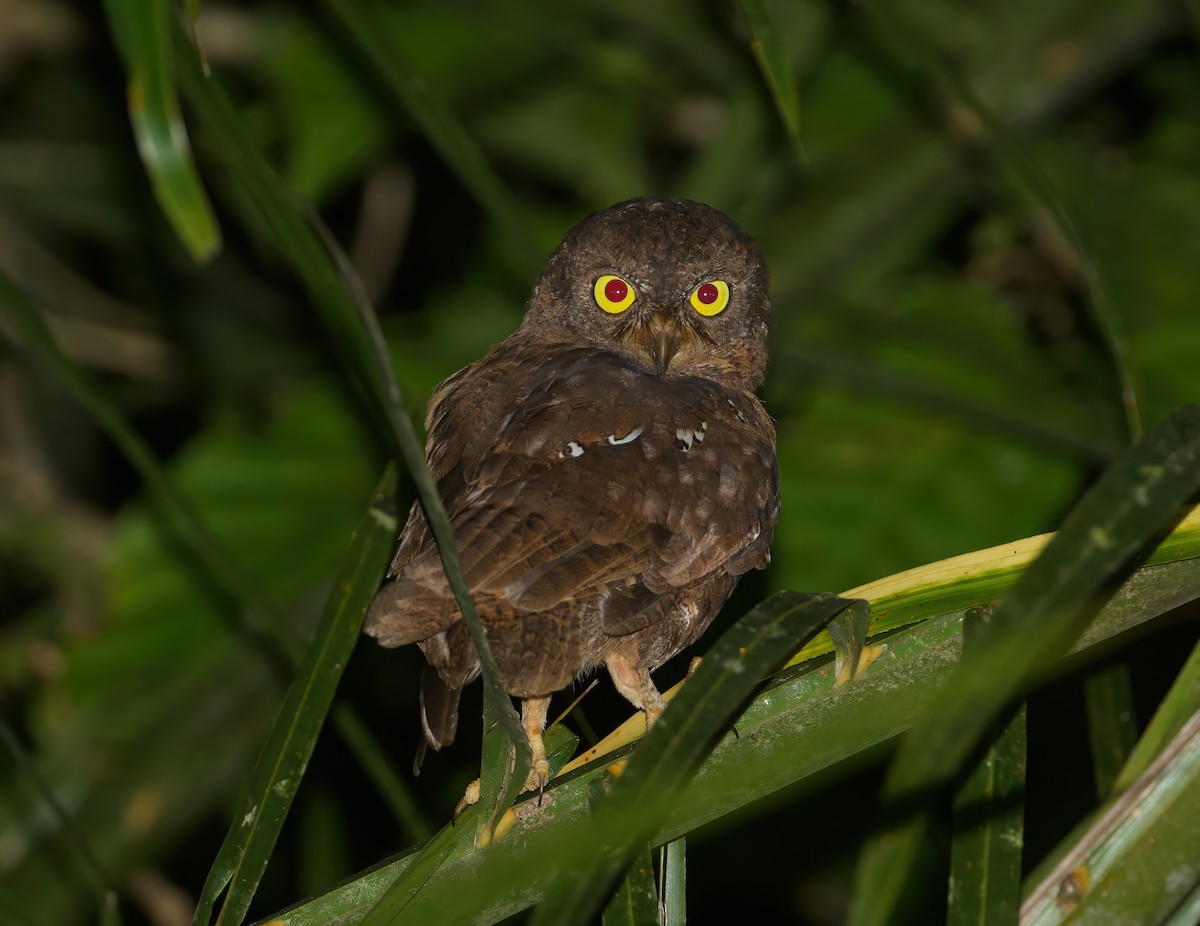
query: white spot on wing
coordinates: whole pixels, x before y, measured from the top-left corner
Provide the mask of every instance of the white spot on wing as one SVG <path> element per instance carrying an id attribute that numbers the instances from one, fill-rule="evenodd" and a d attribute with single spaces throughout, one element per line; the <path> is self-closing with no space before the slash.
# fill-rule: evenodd
<path id="1" fill-rule="evenodd" d="M 632 442 L 638 438 L 643 433 L 643 427 L 639 426 L 631 431 L 623 437 L 617 438 L 615 434 L 610 434 L 607 439 L 611 445 L 620 445 Z"/>
<path id="2" fill-rule="evenodd" d="M 690 451 L 694 438 L 694 433 L 689 429 L 680 428 L 676 430 L 676 436 L 684 445 L 685 452 Z"/>
<path id="3" fill-rule="evenodd" d="M 584 454 L 584 449 L 577 441 L 572 441 L 567 444 L 572 457 L 578 457 Z"/>

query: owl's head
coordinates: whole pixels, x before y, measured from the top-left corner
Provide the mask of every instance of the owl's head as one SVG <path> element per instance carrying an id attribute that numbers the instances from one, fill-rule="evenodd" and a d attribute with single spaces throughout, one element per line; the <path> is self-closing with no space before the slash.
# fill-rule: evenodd
<path id="1" fill-rule="evenodd" d="M 685 200 L 637 198 L 594 213 L 571 230 L 549 260 L 534 289 L 521 330 L 525 335 L 591 346 L 617 353 L 662 375 L 680 374 L 701 376 L 741 388 L 754 389 L 761 383 L 765 371 L 770 305 L 766 267 L 757 244 L 725 214 L 707 205 Z"/>

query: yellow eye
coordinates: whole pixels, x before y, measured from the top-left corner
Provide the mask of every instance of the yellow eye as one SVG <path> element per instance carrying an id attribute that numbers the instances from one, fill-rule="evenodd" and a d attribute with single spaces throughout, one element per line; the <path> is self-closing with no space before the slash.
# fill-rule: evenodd
<path id="1" fill-rule="evenodd" d="M 693 291 L 689 300 L 692 307 L 701 315 L 709 317 L 717 315 L 725 309 L 729 300 L 729 285 L 723 280 L 714 280 L 702 284 Z"/>
<path id="2" fill-rule="evenodd" d="M 594 297 L 599 307 L 609 314 L 620 314 L 630 307 L 636 297 L 633 287 L 619 277 L 612 275 L 605 275 L 598 278 L 594 285 Z"/>

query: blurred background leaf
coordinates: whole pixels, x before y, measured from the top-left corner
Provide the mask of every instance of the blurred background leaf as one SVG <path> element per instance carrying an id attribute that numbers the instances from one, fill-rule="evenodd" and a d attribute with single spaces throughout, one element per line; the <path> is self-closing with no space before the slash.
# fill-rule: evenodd
<path id="1" fill-rule="evenodd" d="M 783 509 L 770 572 L 746 579 L 730 617 L 779 589 L 840 590 L 913 566 L 1051 529 L 1128 438 L 1107 347 L 1087 308 L 1087 279 L 1077 253 L 1045 209 L 1014 186 L 1011 166 L 972 113 L 944 92 L 946 68 L 970 87 L 1049 179 L 1109 289 L 1148 429 L 1200 393 L 1197 255 L 1200 251 L 1200 110 L 1195 22 L 1183 2 L 1024 0 L 983 6 L 919 0 L 904 5 L 905 22 L 946 59 L 924 68 L 860 4 L 756 2 L 753 22 L 735 0 L 682 3 L 356 2 L 404 70 L 387 77 L 334 5 L 190 5 L 205 63 L 228 90 L 255 150 L 344 247 L 379 315 L 410 412 L 417 414 L 435 383 L 479 355 L 517 325 L 537 261 L 587 212 L 638 194 L 690 195 L 728 211 L 762 244 L 772 270 L 775 317 L 766 404 L 779 425 Z M 227 161 L 228 141 L 183 104 L 193 155 L 223 234 L 222 250 L 200 269 L 155 195 L 129 121 L 126 68 L 101 8 L 46 0 L 0 2 L 0 270 L 43 312 L 58 344 L 121 408 L 241 568 L 308 638 L 387 451 L 305 294 Z M 0 711 L 119 890 L 126 924 L 185 923 L 284 696 L 279 675 L 236 620 L 245 605 L 217 589 L 159 522 L 138 475 L 0 317 Z M 747 919 L 827 925 L 845 918 L 856 852 L 873 830 L 879 766 L 865 761 L 688 836 L 687 891 L 693 912 L 735 903 Z M 275 911 L 408 845 L 366 772 L 340 739 L 320 741 L 250 915 Z M 98 921 L 94 888 L 52 815 L 9 757 L 0 755 L 0 915 L 45 926 Z M 1029 698 L 1024 876 L 1096 807 L 1082 665 Z M 381 651 L 367 641 L 357 648 L 339 690 L 404 773 L 416 741 L 417 653 Z M 1128 667 L 1135 729 L 1142 730 L 1200 637 L 1194 612 L 1182 612 L 1099 659 Z M 467 702 L 459 746 L 431 757 L 414 788 L 429 820 L 444 820 L 478 767 L 478 700 Z M 482 188 L 405 103 L 396 80 L 456 126 L 492 174 Z M 771 65 L 795 92 L 807 164 L 802 164 L 753 51 L 754 22 L 771 24 Z M 587 724 L 602 735 L 628 712 L 605 682 L 582 701 Z M 927 922 L 945 918 L 944 878 L 922 902 Z M 660 671 L 664 687 L 684 675 L 680 662 Z M 929 851 L 949 863 L 944 832 Z"/>

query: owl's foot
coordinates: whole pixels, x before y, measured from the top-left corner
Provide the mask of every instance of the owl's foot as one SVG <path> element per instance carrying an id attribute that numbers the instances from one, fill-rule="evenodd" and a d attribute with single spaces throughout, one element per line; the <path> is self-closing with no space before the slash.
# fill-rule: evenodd
<path id="1" fill-rule="evenodd" d="M 550 777 L 548 757 L 542 735 L 547 716 L 550 697 L 525 698 L 522 703 L 522 725 L 531 749 L 531 768 L 521 791 L 526 792 L 536 790 L 541 794 L 549 782 Z M 452 814 L 455 822 L 467 808 L 478 802 L 480 795 L 480 780 L 477 778 L 470 783 Z"/>
<path id="2" fill-rule="evenodd" d="M 531 768 L 522 791 L 539 791 L 539 801 L 550 779 L 548 758 L 542 735 L 546 722 L 550 700 L 549 696 L 526 698 L 522 701 L 522 725 L 529 742 L 531 750 Z"/>

